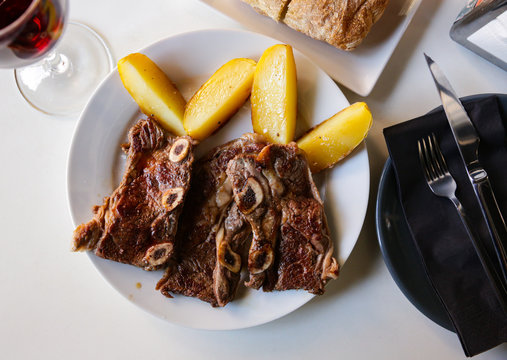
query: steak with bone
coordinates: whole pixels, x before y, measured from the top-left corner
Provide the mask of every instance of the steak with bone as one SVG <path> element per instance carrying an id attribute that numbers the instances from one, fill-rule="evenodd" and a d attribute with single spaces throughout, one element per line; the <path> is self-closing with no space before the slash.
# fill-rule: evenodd
<path id="1" fill-rule="evenodd" d="M 253 237 L 248 256 L 248 268 L 251 279 L 245 284 L 256 289 L 263 285 L 263 291 L 297 289 L 303 289 L 315 294 L 322 294 L 327 280 L 338 276 L 339 266 L 333 255 L 333 244 L 330 238 L 322 201 L 313 179 L 305 157 L 294 142 L 288 145 L 272 144 L 263 148 L 257 156 L 247 155 L 239 155 L 229 163 L 227 172 L 232 184 L 235 201 L 252 228 Z"/>
<path id="2" fill-rule="evenodd" d="M 127 154 L 126 169 L 120 184 L 110 197 L 105 197 L 103 205 L 94 207 L 95 214 L 92 220 L 77 227 L 73 239 L 73 251 L 91 250 L 99 257 L 144 268 L 146 270 L 155 270 L 166 266 L 174 252 L 174 244 L 179 218 L 190 182 L 194 157 L 191 137 L 176 137 L 168 135 L 150 118 L 138 122 L 130 129 L 128 137 L 129 143 L 123 147 Z"/>
<path id="3" fill-rule="evenodd" d="M 258 154 L 267 144 L 261 136 L 253 134 L 245 134 L 240 138 L 218 147 L 196 163 L 191 187 L 180 221 L 180 228 L 177 236 L 178 256 L 174 263 L 167 269 L 163 278 L 158 282 L 157 287 L 165 296 L 171 297 L 173 293 L 198 298 L 209 303 L 213 306 L 223 306 L 233 299 L 240 279 L 241 263 L 241 250 L 245 245 L 249 237 L 251 229 L 233 199 L 231 184 L 226 174 L 227 164 L 239 154 Z"/>
<path id="4" fill-rule="evenodd" d="M 249 279 L 246 283 L 246 286 L 258 289 L 264 284 L 266 277 L 272 267 L 275 256 L 275 248 L 280 220 L 278 194 L 271 194 L 272 190 L 266 173 L 267 169 L 263 169 L 263 165 L 256 161 L 258 155 L 239 155 L 229 163 L 227 173 L 233 188 L 235 202 L 252 229 L 252 239 L 248 254 L 248 265 Z"/>

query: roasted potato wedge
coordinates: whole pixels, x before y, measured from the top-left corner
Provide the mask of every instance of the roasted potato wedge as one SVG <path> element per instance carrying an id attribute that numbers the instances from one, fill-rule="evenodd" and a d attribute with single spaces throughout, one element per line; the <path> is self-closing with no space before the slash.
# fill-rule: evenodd
<path id="1" fill-rule="evenodd" d="M 153 61 L 143 54 L 137 53 L 133 53 L 119 60 L 118 65 L 119 74 L 125 87 L 139 106 L 143 113 L 153 118 L 162 126 L 167 130 L 178 136 L 187 135 L 183 126 L 183 118 L 186 101 L 172 82 L 167 76 Z"/>
<path id="2" fill-rule="evenodd" d="M 293 140 L 296 126 L 297 106 L 297 90 L 296 67 L 292 49 L 289 45 L 278 44 L 266 49 L 258 62 L 254 77 L 251 98 L 252 125 L 255 132 L 264 135 L 269 142 L 286 144 Z"/>
<path id="3" fill-rule="evenodd" d="M 238 58 L 229 61 L 217 70 L 193 96 L 189 101 L 185 109 L 183 125 L 189 135 L 193 138 L 199 140 L 205 139 L 228 121 L 244 103 L 250 95 L 256 65 L 255 61 L 245 58 Z"/>
<path id="4" fill-rule="evenodd" d="M 305 152 L 311 169 L 315 173 L 332 166 L 345 157 L 355 148 L 359 145 L 366 136 L 372 124 L 372 115 L 365 102 L 359 102 L 351 105 L 320 124 L 301 137 L 297 142 L 298 146 Z"/>

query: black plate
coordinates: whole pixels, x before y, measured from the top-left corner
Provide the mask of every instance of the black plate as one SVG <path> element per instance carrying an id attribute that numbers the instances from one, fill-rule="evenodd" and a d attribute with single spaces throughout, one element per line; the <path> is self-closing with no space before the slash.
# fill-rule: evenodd
<path id="1" fill-rule="evenodd" d="M 454 331 L 445 309 L 435 293 L 425 273 L 424 267 L 413 241 L 403 213 L 401 202 L 398 195 L 396 178 L 390 157 L 388 158 L 384 167 L 380 181 L 376 207 L 376 228 L 382 254 L 388 270 L 400 289 L 412 304 L 426 316 L 436 323 L 450 331 Z M 463 98 L 462 100 L 469 100 L 478 99 L 493 95 L 498 96 L 504 122 L 507 118 L 507 94 L 482 94 Z M 431 111 L 438 111 L 440 107 Z"/>

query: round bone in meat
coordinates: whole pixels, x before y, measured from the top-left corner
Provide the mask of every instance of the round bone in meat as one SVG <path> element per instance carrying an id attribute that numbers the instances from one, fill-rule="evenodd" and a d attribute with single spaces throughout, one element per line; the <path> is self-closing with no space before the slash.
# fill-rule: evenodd
<path id="1" fill-rule="evenodd" d="M 274 255 L 273 251 L 271 247 L 265 246 L 264 248 L 254 251 L 249 254 L 248 265 L 249 270 L 251 274 L 257 274 L 261 273 L 266 270 L 270 267 L 274 259 Z"/>
<path id="2" fill-rule="evenodd" d="M 162 199 L 162 203 L 165 208 L 167 211 L 171 211 L 183 202 L 184 189 L 180 187 L 176 187 L 168 190 L 163 193 Z"/>
<path id="3" fill-rule="evenodd" d="M 241 269 L 241 257 L 230 248 L 230 244 L 225 240 L 225 230 L 222 225 L 217 232 L 215 239 L 217 248 L 217 258 L 221 266 L 222 266 L 234 273 L 238 273 Z"/>
<path id="4" fill-rule="evenodd" d="M 221 265 L 229 270 L 234 273 L 238 273 L 241 268 L 241 256 L 236 253 L 232 251 L 228 243 L 224 242 L 218 247 L 218 258 L 220 265 Z"/>
<path id="5" fill-rule="evenodd" d="M 235 200 L 238 206 L 242 213 L 248 214 L 255 210 L 262 202 L 264 196 L 262 187 L 256 179 L 252 177 L 249 177 L 246 182 L 241 192 L 237 193 L 235 196 Z"/>
<path id="6" fill-rule="evenodd" d="M 171 255 L 173 248 L 173 244 L 169 243 L 163 243 L 161 244 L 157 244 L 152 246 L 147 250 L 143 259 L 144 263 L 146 264 L 145 269 L 150 270 L 157 266 L 164 264 Z"/>
<path id="7" fill-rule="evenodd" d="M 177 163 L 183 161 L 187 156 L 189 152 L 190 147 L 190 143 L 187 139 L 181 138 L 177 140 L 176 140 L 170 149 L 169 158 L 172 162 Z"/>

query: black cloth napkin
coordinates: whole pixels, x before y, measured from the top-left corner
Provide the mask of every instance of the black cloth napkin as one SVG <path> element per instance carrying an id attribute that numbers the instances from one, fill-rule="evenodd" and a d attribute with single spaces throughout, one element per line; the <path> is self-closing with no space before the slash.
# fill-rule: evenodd
<path id="1" fill-rule="evenodd" d="M 462 163 L 445 114 L 441 108 L 436 112 L 384 129 L 384 134 L 397 179 L 400 197 L 407 222 L 426 269 L 427 274 L 438 296 L 446 309 L 467 356 L 472 356 L 492 348 L 507 341 L 507 316 L 503 311 L 470 240 L 467 235 L 454 205 L 447 199 L 435 196 L 426 183 L 418 154 L 417 141 L 431 133 L 435 134 L 448 165 L 450 171 L 457 183 L 457 196 L 475 225 L 475 231 L 490 244 L 487 226 L 481 215 L 477 200 Z M 464 105 L 480 136 L 479 158 L 489 177 L 502 213 L 507 216 L 507 152 L 505 127 L 507 120 L 499 107 L 497 96 L 492 96 L 478 100 L 464 101 Z"/>

